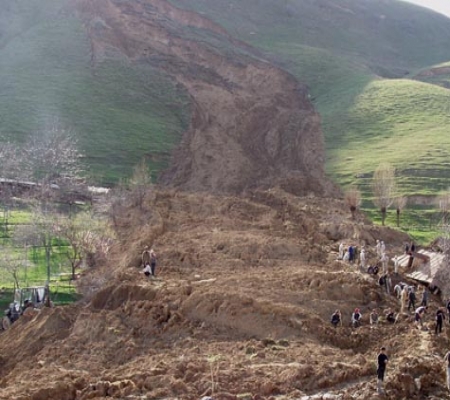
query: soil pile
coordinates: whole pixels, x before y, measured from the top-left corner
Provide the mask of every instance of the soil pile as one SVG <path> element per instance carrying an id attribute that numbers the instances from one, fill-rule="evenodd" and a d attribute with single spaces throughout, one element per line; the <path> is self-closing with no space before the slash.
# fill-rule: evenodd
<path id="1" fill-rule="evenodd" d="M 392 230 L 373 227 L 360 215 L 355 222 L 339 200 L 295 197 L 281 190 L 249 192 L 246 197 L 222 197 L 166 192 L 156 192 L 148 206 L 152 216 L 137 228 L 132 209 L 122 221 L 126 245 L 116 249 L 108 265 L 85 276 L 80 284 L 100 276 L 108 278 L 103 286 L 82 303 L 68 307 L 42 310 L 33 320 L 21 319 L 0 336 L 0 398 L 25 400 L 52 399 L 196 399 L 210 395 L 217 399 L 372 399 L 375 395 L 375 360 L 378 347 L 386 345 L 390 358 L 386 380 L 387 398 L 397 399 L 446 398 L 441 357 L 446 352 L 447 331 L 438 337 L 414 327 L 410 314 L 401 316 L 394 326 L 383 321 L 374 328 L 369 327 L 368 316 L 371 309 L 399 308 L 397 298 L 384 293 L 376 279 L 336 259 L 339 242 L 361 246 L 364 242 L 371 258 L 376 237 L 386 241 L 390 255 L 400 252 L 405 237 Z M 157 279 L 146 279 L 140 267 L 140 254 L 145 244 L 154 246 L 158 256 Z M 356 306 L 362 309 L 363 325 L 357 329 L 350 328 L 350 314 Z M 330 315 L 338 307 L 343 313 L 344 325 L 334 330 L 329 321 Z M 438 299 L 433 297 L 430 308 L 435 309 Z M 432 325 L 431 312 L 426 321 Z"/>

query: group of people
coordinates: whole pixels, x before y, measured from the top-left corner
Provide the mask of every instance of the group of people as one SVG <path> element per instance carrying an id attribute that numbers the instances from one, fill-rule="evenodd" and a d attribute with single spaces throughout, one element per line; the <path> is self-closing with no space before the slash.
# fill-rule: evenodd
<path id="1" fill-rule="evenodd" d="M 354 329 L 362 325 L 362 314 L 360 308 L 355 308 L 351 315 L 351 325 Z M 331 316 L 331 322 L 334 327 L 341 326 L 343 325 L 342 318 L 342 314 L 338 308 Z M 369 322 L 371 326 L 377 325 L 381 319 L 377 309 L 373 309 L 369 316 Z M 385 320 L 391 323 L 396 322 L 396 314 L 391 310 L 393 309 L 389 308 L 385 311 L 384 316 Z"/>
<path id="2" fill-rule="evenodd" d="M 156 267 L 157 257 L 155 252 L 153 248 L 149 250 L 147 245 L 146 246 L 141 256 L 143 268 L 143 272 L 145 276 L 150 277 L 150 276 L 155 277 L 156 271 Z"/>
<path id="3" fill-rule="evenodd" d="M 430 314 L 429 307 L 429 290 L 425 285 L 419 292 L 414 285 L 409 285 L 404 282 L 395 283 L 392 294 L 398 298 L 400 303 L 400 312 L 396 315 L 394 311 L 390 308 L 386 309 L 384 313 L 384 320 L 388 323 L 396 323 L 399 315 L 404 314 L 406 309 L 414 314 L 414 322 L 419 328 L 423 328 L 423 323 L 426 315 Z M 386 252 L 386 244 L 381 240 L 377 240 L 375 248 L 376 255 L 378 260 L 376 264 L 368 267 L 367 272 L 377 275 L 380 271 L 382 273 L 378 280 L 379 285 L 384 288 L 387 294 L 391 294 L 392 281 L 389 269 L 389 258 Z M 446 304 L 445 308 L 439 306 L 434 315 L 434 332 L 436 336 L 442 333 L 444 322 L 447 318 L 450 324 L 450 298 Z M 384 392 L 383 384 L 386 367 L 388 360 L 385 347 L 381 347 L 378 355 L 377 382 L 377 390 L 380 394 Z M 356 246 L 351 246 L 346 250 L 342 242 L 339 247 L 339 259 L 346 261 L 353 262 L 356 258 L 350 259 L 351 255 L 355 255 L 357 251 L 351 251 L 352 248 L 356 249 Z M 361 326 L 363 318 L 360 308 L 355 308 L 351 315 L 351 326 L 354 328 Z M 377 309 L 373 309 L 369 315 L 369 324 L 373 329 L 382 319 Z M 331 323 L 335 328 L 343 325 L 342 314 L 338 308 L 331 316 Z M 450 392 L 450 350 L 445 356 L 445 360 L 447 371 L 447 385 Z M 360 253 L 360 265 L 364 272 L 366 269 L 366 256 L 365 247 L 363 245 Z M 417 248 L 413 242 L 405 245 L 405 254 L 409 254 L 412 257 Z M 394 276 L 399 276 L 399 257 L 395 256 L 392 260 L 394 265 Z"/>
<path id="4" fill-rule="evenodd" d="M 357 260 L 357 248 L 355 245 L 351 245 L 346 248 L 347 247 L 343 244 L 345 243 L 340 243 L 339 250 L 339 254 L 338 259 L 341 260 L 351 263 L 355 263 L 353 262 Z"/>

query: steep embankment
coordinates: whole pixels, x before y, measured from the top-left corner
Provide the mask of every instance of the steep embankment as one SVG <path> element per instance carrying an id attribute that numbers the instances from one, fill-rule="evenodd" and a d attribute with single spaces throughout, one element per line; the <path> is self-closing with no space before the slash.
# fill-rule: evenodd
<path id="1" fill-rule="evenodd" d="M 80 0 L 77 4 L 88 27 L 95 61 L 102 60 L 109 51 L 120 52 L 134 64 L 149 63 L 167 72 L 188 91 L 192 104 L 192 116 L 191 123 L 175 156 L 170 170 L 163 176 L 163 181 L 184 189 L 235 192 L 262 184 L 270 184 L 294 178 L 293 189 L 302 192 L 311 191 L 323 193 L 326 187 L 323 173 L 324 151 L 319 119 L 307 98 L 307 90 L 290 75 L 257 58 L 249 47 L 233 39 L 219 26 L 197 14 L 179 9 L 159 0 L 128 2 L 102 0 L 94 3 Z"/>

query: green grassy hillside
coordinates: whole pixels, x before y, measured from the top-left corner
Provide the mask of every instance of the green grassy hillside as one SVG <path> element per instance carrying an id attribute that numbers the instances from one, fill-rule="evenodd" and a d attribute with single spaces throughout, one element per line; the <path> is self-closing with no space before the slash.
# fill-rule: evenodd
<path id="1" fill-rule="evenodd" d="M 56 118 L 63 124 L 75 130 L 92 174 L 103 184 L 114 182 L 130 173 L 132 167 L 145 156 L 154 172 L 168 166 L 170 152 L 179 141 L 183 130 L 187 128 L 189 112 L 187 98 L 164 73 L 147 65 L 131 65 L 127 60 L 113 56 L 99 64 L 92 66 L 90 44 L 81 22 L 65 8 L 67 1 L 53 0 L 11 2 L 6 0 L 0 0 L 0 109 L 0 133 L 18 140 L 33 131 L 44 129 L 48 123 Z"/>
<path id="2" fill-rule="evenodd" d="M 448 172 L 450 168 L 450 139 L 447 131 L 450 115 L 450 91 L 444 88 L 450 75 L 415 77 L 418 72 L 430 66 L 450 60 L 450 18 L 401 1 L 342 0 L 338 2 L 329 0 L 288 0 L 275 2 L 270 0 L 251 0 L 244 2 L 224 2 L 217 0 L 170 0 L 176 5 L 197 11 L 221 24 L 233 34 L 264 51 L 269 58 L 288 70 L 309 87 L 311 98 L 321 115 L 327 150 L 327 172 L 341 185 L 356 184 L 363 190 L 366 200 L 370 197 L 370 177 L 377 165 L 385 160 L 394 164 L 400 177 L 400 189 L 404 194 L 435 193 L 449 186 Z"/>
<path id="3" fill-rule="evenodd" d="M 198 12 L 224 26 L 231 34 L 261 50 L 267 59 L 288 70 L 309 87 L 311 98 L 321 115 L 326 141 L 328 173 L 341 184 L 355 183 L 365 190 L 372 171 L 382 161 L 392 161 L 401 175 L 401 190 L 406 194 L 434 192 L 447 187 L 449 141 L 445 128 L 448 124 L 449 74 L 420 74 L 450 60 L 450 19 L 428 10 L 397 0 L 249 0 L 245 1 L 197 0 L 171 0 L 172 4 Z M 132 167 L 145 155 L 154 171 L 159 171 L 167 165 L 170 152 L 180 139 L 181 132 L 187 127 L 189 115 L 189 99 L 162 71 L 145 64 L 135 65 L 115 53 L 99 64 L 92 65 L 90 44 L 82 23 L 67 9 L 68 0 L 14 1 L 0 0 L 0 133 L 20 140 L 29 132 L 44 128 L 49 120 L 56 118 L 76 131 L 91 171 L 101 183 L 111 183 L 128 174 Z M 192 38 L 204 38 L 220 52 L 234 52 L 212 35 L 197 35 L 192 27 Z"/>

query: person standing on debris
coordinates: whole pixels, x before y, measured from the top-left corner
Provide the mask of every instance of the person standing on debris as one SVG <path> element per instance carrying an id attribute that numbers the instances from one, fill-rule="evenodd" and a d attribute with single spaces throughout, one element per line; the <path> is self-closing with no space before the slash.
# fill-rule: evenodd
<path id="1" fill-rule="evenodd" d="M 348 248 L 349 258 L 349 262 L 352 263 L 353 263 L 354 259 L 354 248 L 351 244 Z"/>
<path id="2" fill-rule="evenodd" d="M 157 257 L 155 252 L 152 248 L 150 251 L 150 261 L 151 273 L 153 277 L 155 277 L 155 273 L 156 267 Z"/>
<path id="3" fill-rule="evenodd" d="M 403 289 L 402 289 L 400 301 L 401 303 L 401 308 L 400 313 L 403 315 L 406 304 L 407 303 L 409 298 L 408 287 L 405 285 Z"/>
<path id="4" fill-rule="evenodd" d="M 386 251 L 386 247 L 384 241 L 380 241 L 380 250 L 381 254 L 384 254 Z"/>
<path id="5" fill-rule="evenodd" d="M 378 325 L 379 316 L 377 310 L 375 309 L 371 312 L 370 317 L 370 324 L 371 326 L 376 325 Z"/>
<path id="6" fill-rule="evenodd" d="M 383 272 L 385 275 L 388 271 L 388 265 L 389 257 L 385 254 L 387 253 L 382 253 L 381 260 L 380 260 L 382 263 Z"/>
<path id="7" fill-rule="evenodd" d="M 344 256 L 344 244 L 342 241 L 339 246 L 339 258 L 337 259 L 342 260 Z"/>
<path id="8" fill-rule="evenodd" d="M 360 262 L 362 270 L 365 270 L 366 262 L 365 250 L 363 247 L 360 253 Z"/>
<path id="9" fill-rule="evenodd" d="M 423 327 L 423 323 L 422 319 L 427 309 L 427 307 L 423 306 L 419 306 L 415 311 L 415 321 L 418 326 Z"/>
<path id="10" fill-rule="evenodd" d="M 445 356 L 444 358 L 446 369 L 447 387 L 450 392 L 450 351 L 448 351 Z"/>
<path id="11" fill-rule="evenodd" d="M 445 314 L 441 307 L 439 308 L 436 313 L 436 319 L 435 334 L 443 333 L 442 332 L 443 321 L 445 320 Z"/>
<path id="12" fill-rule="evenodd" d="M 401 282 L 399 283 L 394 286 L 394 292 L 397 298 L 400 299 L 401 299 L 401 294 L 404 286 L 402 286 Z"/>
<path id="13" fill-rule="evenodd" d="M 340 324 L 342 327 L 342 317 L 340 311 L 341 310 L 337 310 L 332 314 L 331 318 L 331 322 L 332 324 L 335 328 Z"/>
<path id="14" fill-rule="evenodd" d="M 377 358 L 377 362 L 378 366 L 377 371 L 377 391 L 380 395 L 384 393 L 384 387 L 383 387 L 386 368 L 386 366 L 388 362 L 388 358 L 384 351 L 386 351 L 385 347 L 381 347 L 380 351 Z"/>
<path id="15" fill-rule="evenodd" d="M 405 246 L 405 254 L 409 254 L 409 252 L 410 248 L 408 243 L 406 243 Z"/>
<path id="16" fill-rule="evenodd" d="M 361 324 L 362 315 L 359 308 L 356 308 L 352 314 L 351 323 L 352 321 L 352 326 L 355 328 L 359 327 Z"/>
<path id="17" fill-rule="evenodd" d="M 410 286 L 409 291 L 408 297 L 409 301 L 408 306 L 408 311 L 410 311 L 412 309 L 414 312 L 416 297 L 415 290 L 414 286 Z"/>
<path id="18" fill-rule="evenodd" d="M 427 306 L 428 304 L 428 290 L 425 286 L 423 287 L 422 298 L 421 305 L 423 306 Z"/>
<path id="19" fill-rule="evenodd" d="M 380 258 L 382 253 L 381 252 L 381 244 L 379 240 L 377 238 L 376 243 L 376 253 L 378 258 Z"/>
<path id="20" fill-rule="evenodd" d="M 399 263 L 398 256 L 396 255 L 393 260 L 394 264 L 394 273 L 397 277 L 398 275 L 398 271 Z"/>
<path id="21" fill-rule="evenodd" d="M 390 294 L 392 285 L 392 281 L 389 273 L 386 273 L 384 282 L 387 295 L 388 294 Z"/>
<path id="22" fill-rule="evenodd" d="M 142 261 L 143 268 L 144 267 L 148 264 L 149 266 L 150 264 L 150 251 L 148 250 L 148 246 L 145 246 L 144 250 L 141 257 Z"/>
<path id="23" fill-rule="evenodd" d="M 347 250 L 346 249 L 343 259 L 344 262 L 348 262 L 349 260 L 350 254 L 349 256 L 349 251 Z"/>
<path id="24" fill-rule="evenodd" d="M 450 324 L 450 299 L 449 299 L 446 304 L 446 307 L 448 315 L 448 320 Z"/>

